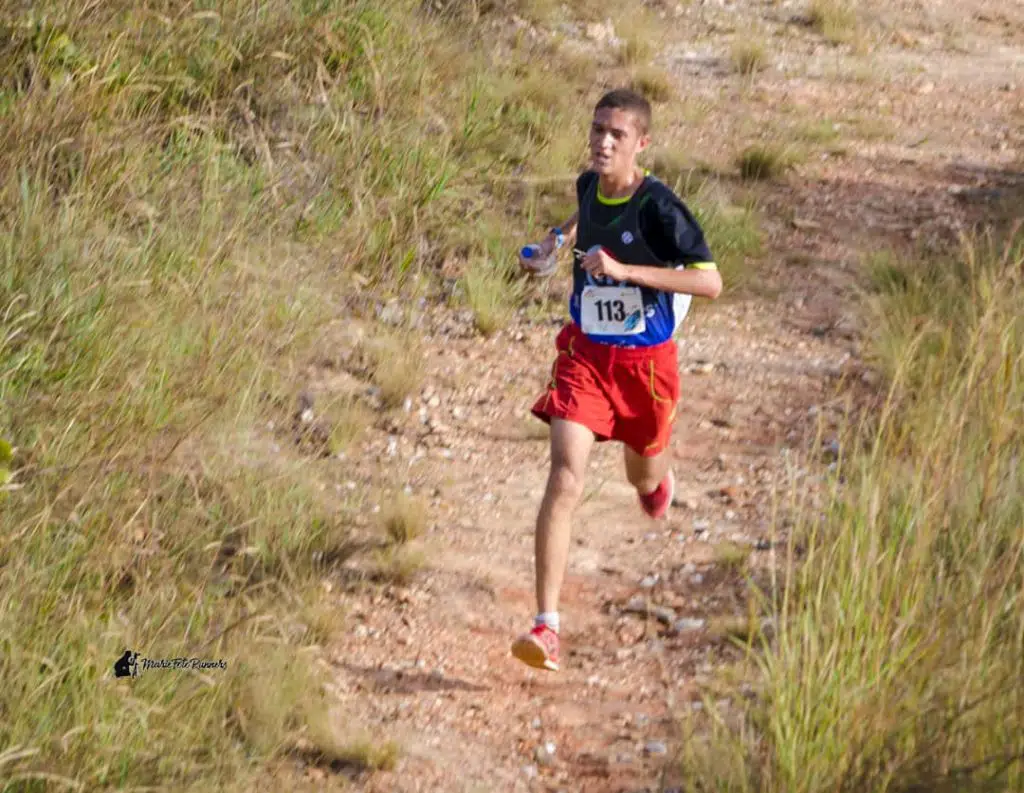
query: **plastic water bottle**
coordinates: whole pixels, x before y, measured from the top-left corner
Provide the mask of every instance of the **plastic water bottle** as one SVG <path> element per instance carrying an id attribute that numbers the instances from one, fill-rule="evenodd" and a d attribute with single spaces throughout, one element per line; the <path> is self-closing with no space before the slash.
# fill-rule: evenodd
<path id="1" fill-rule="evenodd" d="M 550 275 L 556 268 L 557 261 L 555 249 L 545 260 L 541 255 L 541 246 L 537 244 L 529 244 L 521 249 L 520 254 L 522 259 L 526 265 L 534 274 L 543 276 Z"/>

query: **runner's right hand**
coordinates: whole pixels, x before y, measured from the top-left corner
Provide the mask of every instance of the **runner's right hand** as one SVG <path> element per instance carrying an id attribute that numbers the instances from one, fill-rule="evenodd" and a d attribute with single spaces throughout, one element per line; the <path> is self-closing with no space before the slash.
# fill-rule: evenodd
<path id="1" fill-rule="evenodd" d="M 540 242 L 535 244 L 537 249 L 531 257 L 524 257 L 521 249 L 518 259 L 521 269 L 533 275 L 540 274 L 548 274 L 547 269 L 551 263 L 551 257 L 555 250 L 556 244 L 553 235 L 548 235 L 545 239 Z"/>

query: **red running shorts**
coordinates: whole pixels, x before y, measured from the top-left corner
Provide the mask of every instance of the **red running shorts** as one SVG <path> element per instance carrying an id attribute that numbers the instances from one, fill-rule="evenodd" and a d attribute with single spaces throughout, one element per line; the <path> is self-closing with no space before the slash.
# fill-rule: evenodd
<path id="1" fill-rule="evenodd" d="M 680 391 L 676 344 L 673 339 L 654 346 L 633 348 L 606 345 L 588 339 L 574 322 L 562 328 L 556 339 L 556 356 L 548 389 L 532 406 L 532 413 L 547 423 L 556 418 L 568 420 L 589 428 L 599 441 L 620 441 L 642 456 L 651 457 L 664 451 L 669 443 Z"/>

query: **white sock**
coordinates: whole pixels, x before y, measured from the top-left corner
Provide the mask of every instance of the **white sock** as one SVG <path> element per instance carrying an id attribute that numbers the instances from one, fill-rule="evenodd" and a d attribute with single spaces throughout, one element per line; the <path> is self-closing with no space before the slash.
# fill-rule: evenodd
<path id="1" fill-rule="evenodd" d="M 538 614 L 535 618 L 535 626 L 546 625 L 558 634 L 560 627 L 559 612 L 544 612 Z"/>

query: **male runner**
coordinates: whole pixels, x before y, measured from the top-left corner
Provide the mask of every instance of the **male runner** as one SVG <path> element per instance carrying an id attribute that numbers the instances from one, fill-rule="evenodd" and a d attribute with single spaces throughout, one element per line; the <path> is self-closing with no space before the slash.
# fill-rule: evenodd
<path id="1" fill-rule="evenodd" d="M 723 289 L 721 279 L 697 221 L 671 189 L 638 166 L 637 157 L 650 143 L 651 106 L 641 95 L 620 88 L 605 95 L 596 105 L 590 132 L 591 168 L 577 179 L 578 209 L 562 227 L 551 230 L 534 257 L 520 259 L 521 267 L 530 272 L 557 249 L 574 240 L 573 288 L 570 303 L 571 320 L 556 337 L 557 354 L 549 387 L 531 409 L 535 416 L 550 424 L 551 468 L 537 518 L 535 538 L 537 615 L 532 629 L 512 643 L 512 655 L 531 666 L 556 671 L 559 667 L 559 628 L 558 599 L 568 559 L 572 514 L 582 495 L 586 465 L 594 442 L 619 441 L 624 445 L 626 477 L 637 491 L 642 510 L 654 519 L 665 518 L 675 489 L 667 451 L 680 392 L 675 333 L 688 310 L 692 295 L 715 299 Z"/>

